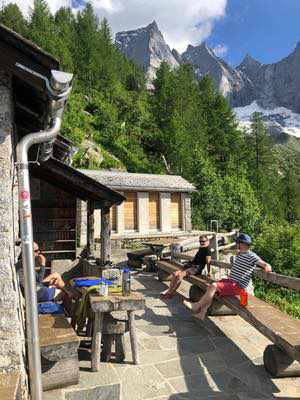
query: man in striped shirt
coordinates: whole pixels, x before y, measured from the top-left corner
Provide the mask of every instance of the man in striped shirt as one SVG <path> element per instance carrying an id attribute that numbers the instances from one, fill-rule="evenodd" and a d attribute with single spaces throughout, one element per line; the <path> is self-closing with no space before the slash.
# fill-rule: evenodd
<path id="1" fill-rule="evenodd" d="M 209 285 L 206 292 L 200 301 L 196 303 L 191 303 L 185 300 L 185 304 L 192 309 L 196 317 L 203 320 L 205 317 L 206 313 L 212 302 L 213 298 L 216 293 L 220 296 L 232 296 L 240 294 L 241 290 L 247 288 L 251 280 L 251 276 L 256 266 L 261 266 L 267 272 L 271 272 L 272 270 L 271 266 L 264 261 L 257 255 L 254 252 L 250 251 L 251 239 L 248 235 L 241 233 L 236 240 L 238 251 L 238 253 L 233 263 L 229 278 L 220 280 Z"/>

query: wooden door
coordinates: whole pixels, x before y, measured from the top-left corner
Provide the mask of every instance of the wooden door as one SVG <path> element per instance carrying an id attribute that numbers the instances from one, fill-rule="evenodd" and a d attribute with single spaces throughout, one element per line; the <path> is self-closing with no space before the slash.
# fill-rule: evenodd
<path id="1" fill-rule="evenodd" d="M 182 217 L 181 198 L 181 194 L 179 193 L 172 193 L 171 196 L 171 228 L 175 230 L 178 230 L 182 229 Z"/>
<path id="2" fill-rule="evenodd" d="M 110 218 L 111 230 L 114 232 L 118 231 L 117 230 L 117 210 L 116 205 L 113 205 L 110 209 Z"/>
<path id="3" fill-rule="evenodd" d="M 149 228 L 152 230 L 159 230 L 160 228 L 160 200 L 159 193 L 149 193 Z"/>
<path id="4" fill-rule="evenodd" d="M 130 231 L 138 230 L 137 229 L 137 193 L 135 192 L 127 192 L 123 195 L 127 198 L 126 199 L 124 203 L 124 222 L 125 230 Z"/>

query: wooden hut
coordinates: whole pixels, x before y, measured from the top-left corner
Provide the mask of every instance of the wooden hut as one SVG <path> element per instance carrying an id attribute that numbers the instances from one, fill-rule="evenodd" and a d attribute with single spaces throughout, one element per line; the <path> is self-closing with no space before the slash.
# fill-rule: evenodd
<path id="1" fill-rule="evenodd" d="M 110 211 L 110 218 L 112 234 L 112 239 L 117 240 L 132 238 L 139 238 L 163 236 L 184 236 L 192 232 L 191 215 L 191 194 L 196 191 L 195 187 L 190 183 L 180 176 L 151 174 L 130 173 L 119 171 L 97 170 L 80 170 L 83 174 L 94 179 L 98 182 L 105 185 L 114 190 L 116 190 L 125 197 L 125 201 L 121 204 L 117 206 L 113 206 Z M 101 237 L 101 212 L 95 212 L 95 234 L 96 240 Z M 83 227 L 81 233 L 81 240 L 84 241 L 85 235 Z M 80 231 L 77 237 L 80 238 Z"/>

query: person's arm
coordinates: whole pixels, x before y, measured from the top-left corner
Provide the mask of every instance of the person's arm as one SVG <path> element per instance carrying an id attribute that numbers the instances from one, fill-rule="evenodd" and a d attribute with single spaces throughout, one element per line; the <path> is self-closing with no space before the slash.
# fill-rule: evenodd
<path id="1" fill-rule="evenodd" d="M 258 259 L 257 265 L 264 269 L 265 272 L 272 272 L 272 268 L 271 265 L 266 262 L 260 258 L 259 257 L 259 261 Z"/>
<path id="2" fill-rule="evenodd" d="M 58 273 L 52 273 L 46 277 L 43 281 L 43 283 L 47 283 L 51 286 L 53 286 L 58 289 L 63 290 L 65 289 L 65 283 L 61 277 Z"/>
<path id="3" fill-rule="evenodd" d="M 192 266 L 196 266 L 200 263 L 198 261 L 199 253 L 200 249 L 199 249 L 194 257 L 190 262 L 191 268 Z"/>
<path id="4" fill-rule="evenodd" d="M 45 275 L 46 260 L 44 256 L 41 254 L 39 254 L 37 258 L 37 262 L 40 268 L 39 269 L 39 270 L 36 274 L 36 278 L 37 282 L 42 283 L 43 280 Z"/>
<path id="5" fill-rule="evenodd" d="M 207 255 L 209 256 L 206 256 L 206 261 L 207 271 L 208 275 L 210 275 L 211 267 L 211 255 Z"/>

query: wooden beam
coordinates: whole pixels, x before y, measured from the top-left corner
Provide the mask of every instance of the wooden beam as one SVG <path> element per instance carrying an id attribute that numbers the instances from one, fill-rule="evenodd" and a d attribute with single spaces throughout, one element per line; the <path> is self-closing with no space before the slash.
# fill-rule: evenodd
<path id="1" fill-rule="evenodd" d="M 104 266 L 106 262 L 110 260 L 111 256 L 111 242 L 110 238 L 111 234 L 110 217 L 110 208 L 108 207 L 103 207 L 101 210 L 101 257 L 100 257 L 102 266 L 103 264 Z"/>
<path id="2" fill-rule="evenodd" d="M 268 273 L 264 272 L 261 268 L 256 268 L 254 272 L 255 276 L 268 282 L 273 283 L 286 288 L 298 291 L 300 291 L 300 278 L 292 277 L 279 274 L 274 272 Z M 211 265 L 226 269 L 232 269 L 232 264 L 216 260 L 212 260 Z M 181 253 L 177 254 L 174 254 L 174 258 L 181 260 L 185 260 L 190 261 L 194 258 L 192 256 Z"/>
<path id="3" fill-rule="evenodd" d="M 87 203 L 87 251 L 90 256 L 94 257 L 95 253 L 95 249 L 94 220 L 94 202 L 89 200 Z"/>
<path id="4" fill-rule="evenodd" d="M 292 277 L 279 274 L 275 273 L 267 273 L 262 270 L 257 268 L 254 273 L 256 276 L 268 282 L 276 284 L 284 287 L 298 291 L 300 291 L 300 278 Z"/>

